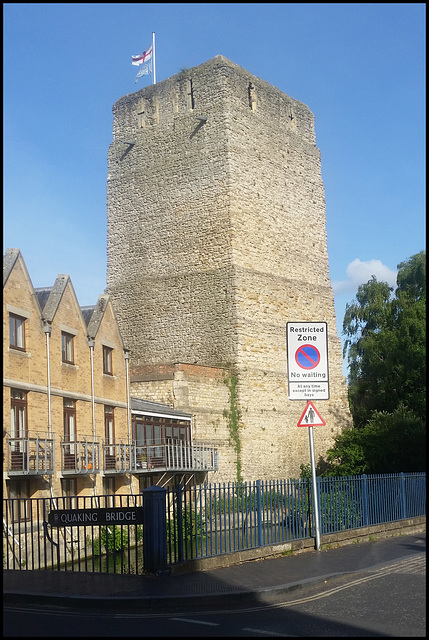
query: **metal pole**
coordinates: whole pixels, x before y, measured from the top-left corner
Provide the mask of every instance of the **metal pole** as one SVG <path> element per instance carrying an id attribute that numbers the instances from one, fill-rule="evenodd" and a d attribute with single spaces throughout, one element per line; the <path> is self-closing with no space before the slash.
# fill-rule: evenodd
<path id="1" fill-rule="evenodd" d="M 88 338 L 88 343 L 90 350 L 91 374 L 91 385 L 92 407 L 93 436 L 92 450 L 93 454 L 93 470 L 95 470 L 96 464 L 95 456 L 94 456 L 96 444 L 96 430 L 95 407 L 95 397 L 94 374 L 94 352 L 95 342 L 92 338 Z M 94 496 L 97 496 L 97 476 L 98 475 L 94 474 L 94 483 L 93 487 L 94 491 Z M 96 503 L 98 506 L 98 498 L 96 498 Z M 88 448 L 86 451 L 86 455 L 88 455 Z M 88 469 L 88 464 L 86 461 L 86 466 Z M 99 464 L 100 466 L 100 459 Z"/>
<path id="2" fill-rule="evenodd" d="M 311 456 L 311 466 L 312 476 L 313 492 L 314 510 L 314 514 L 316 541 L 316 550 L 320 550 L 320 540 L 319 519 L 318 496 L 315 464 L 314 447 L 313 432 L 313 428 L 311 425 L 309 428 L 310 454 Z"/>
<path id="3" fill-rule="evenodd" d="M 52 429 L 51 406 L 51 391 L 50 358 L 50 336 L 52 329 L 51 325 L 46 322 L 43 328 L 46 335 L 47 362 L 47 385 L 48 407 L 48 427 L 49 437 L 52 438 Z"/>
<path id="4" fill-rule="evenodd" d="M 88 339 L 88 343 L 90 350 L 91 374 L 91 386 L 92 408 L 92 412 L 93 434 L 93 441 L 95 444 L 96 432 L 95 409 L 95 402 L 94 379 L 94 349 L 95 343 L 93 339 Z"/>
<path id="5" fill-rule="evenodd" d="M 129 352 L 124 350 L 124 357 L 126 365 L 126 382 L 127 404 L 127 415 L 128 437 L 128 444 L 131 445 L 131 432 L 130 409 L 130 394 L 129 371 Z"/>
<path id="6" fill-rule="evenodd" d="M 152 44 L 153 64 L 153 84 L 156 84 L 156 76 L 155 57 L 155 32 L 152 33 L 153 39 Z"/>

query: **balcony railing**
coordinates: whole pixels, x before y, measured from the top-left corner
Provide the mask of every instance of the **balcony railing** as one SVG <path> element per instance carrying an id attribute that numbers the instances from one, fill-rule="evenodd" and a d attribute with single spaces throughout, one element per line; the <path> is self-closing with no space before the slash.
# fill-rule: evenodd
<path id="1" fill-rule="evenodd" d="M 41 436 L 37 434 L 34 436 L 20 437 L 16 438 L 12 437 L 7 437 L 6 441 L 7 451 L 7 472 L 9 476 L 30 475 L 38 475 L 53 474 L 55 466 L 54 451 L 54 439 L 46 434 Z"/>
<path id="2" fill-rule="evenodd" d="M 168 440 L 162 444 L 150 444 L 142 446 L 138 445 L 134 442 L 130 443 L 120 441 L 116 442 L 103 444 L 103 466 L 105 474 L 132 473 L 137 474 L 152 471 L 218 471 L 218 450 L 214 445 L 205 443 L 193 443 L 181 440 Z"/>
<path id="3" fill-rule="evenodd" d="M 100 472 L 100 443 L 98 439 L 85 437 L 74 440 L 67 440 L 61 439 L 61 470 L 63 475 L 80 475 L 91 474 Z"/>

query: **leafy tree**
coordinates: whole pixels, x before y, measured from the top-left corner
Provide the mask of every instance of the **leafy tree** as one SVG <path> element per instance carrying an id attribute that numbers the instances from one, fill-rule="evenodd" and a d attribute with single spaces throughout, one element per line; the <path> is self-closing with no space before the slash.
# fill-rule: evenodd
<path id="1" fill-rule="evenodd" d="M 397 286 L 395 292 L 386 282 L 378 282 L 374 276 L 365 284 L 359 286 L 356 298 L 346 309 L 343 326 L 343 333 L 346 337 L 344 351 L 349 363 L 349 400 L 355 428 L 342 433 L 336 438 L 334 446 L 326 453 L 330 466 L 326 475 L 355 475 L 365 473 L 409 472 L 425 470 L 426 432 L 426 272 L 425 250 L 398 265 Z"/>
<path id="2" fill-rule="evenodd" d="M 361 427 L 367 423 L 374 411 L 394 411 L 401 402 L 421 417 L 425 416 L 426 371 L 425 362 L 426 315 L 425 310 L 426 295 L 425 276 L 425 252 L 423 251 L 398 265 L 397 288 L 393 297 L 393 289 L 383 282 L 378 282 L 374 276 L 365 284 L 359 286 L 356 299 L 352 304 L 347 305 L 343 325 L 343 333 L 346 337 L 344 351 L 349 363 L 349 399 L 355 427 Z"/>

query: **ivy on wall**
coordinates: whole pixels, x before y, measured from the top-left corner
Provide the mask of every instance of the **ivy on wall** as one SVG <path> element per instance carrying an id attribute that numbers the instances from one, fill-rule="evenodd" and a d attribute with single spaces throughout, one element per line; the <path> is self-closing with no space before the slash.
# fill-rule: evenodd
<path id="1" fill-rule="evenodd" d="M 236 454 L 236 459 L 237 481 L 242 482 L 243 480 L 241 472 L 241 445 L 239 428 L 241 416 L 241 413 L 238 406 L 237 389 L 238 381 L 238 375 L 234 367 L 230 366 L 224 380 L 229 390 L 229 408 L 223 410 L 223 416 L 227 419 L 230 437 L 230 442 Z"/>

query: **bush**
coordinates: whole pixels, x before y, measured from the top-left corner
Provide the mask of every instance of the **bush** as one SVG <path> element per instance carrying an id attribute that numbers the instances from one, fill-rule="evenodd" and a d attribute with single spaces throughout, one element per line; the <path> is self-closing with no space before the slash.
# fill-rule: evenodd
<path id="1" fill-rule="evenodd" d="M 426 470 L 426 422 L 411 410 L 401 403 L 392 413 L 374 411 L 369 421 L 364 427 L 347 430 L 337 436 L 334 447 L 327 452 L 328 459 L 331 463 L 331 467 L 325 475 L 342 476 L 360 475 L 367 473 L 377 473 L 422 472 Z"/>
<path id="2" fill-rule="evenodd" d="M 100 528 L 100 537 L 93 542 L 93 549 L 94 555 L 101 555 L 103 547 L 107 553 L 120 552 L 128 546 L 128 530 L 121 526 L 104 526 Z"/>
<path id="3" fill-rule="evenodd" d="M 184 510 L 182 513 L 183 516 L 182 521 L 182 534 L 184 545 L 197 539 L 198 543 L 205 534 L 205 520 L 193 510 Z M 167 542 L 169 545 L 176 546 L 178 539 L 178 535 L 179 531 L 178 526 L 177 517 L 169 520 L 167 524 Z"/>

